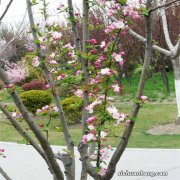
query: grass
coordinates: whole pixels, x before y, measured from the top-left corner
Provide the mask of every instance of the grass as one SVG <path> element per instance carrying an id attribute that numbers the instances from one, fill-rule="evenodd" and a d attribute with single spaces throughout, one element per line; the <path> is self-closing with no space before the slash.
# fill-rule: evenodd
<path id="1" fill-rule="evenodd" d="M 174 78 L 173 73 L 168 73 L 169 84 L 170 88 L 170 94 L 169 96 L 163 83 L 162 78 L 160 73 L 155 73 L 157 74 L 153 74 L 153 75 L 151 78 L 147 79 L 145 86 L 144 95 L 148 96 L 153 102 L 156 101 L 163 102 L 161 101 L 166 100 L 170 101 L 173 99 L 174 95 L 174 90 L 175 92 L 174 85 Z M 139 75 L 134 75 L 131 80 L 131 84 L 128 83 L 126 79 L 122 79 L 123 89 L 123 96 L 121 97 L 121 101 L 125 101 L 124 102 L 133 100 L 134 97 L 137 89 L 137 85 L 139 81 Z"/>
<path id="2" fill-rule="evenodd" d="M 145 104 L 141 109 L 137 120 L 131 137 L 129 142 L 128 147 L 141 148 L 180 148 L 180 135 L 151 135 L 146 133 L 146 130 L 158 125 L 162 124 L 166 124 L 171 122 L 175 119 L 177 111 L 175 104 Z M 0 141 L 7 141 L 21 143 L 26 143 L 23 139 L 16 131 L 12 126 L 2 123 L 1 122 L 0 131 Z M 50 126 L 49 132 L 50 136 L 49 140 L 50 144 L 57 145 L 66 145 L 63 137 L 63 133 L 56 131 L 56 127 L 59 126 L 59 122 L 57 119 L 53 119 Z M 73 125 L 69 127 L 70 132 L 74 140 L 76 146 L 78 144 L 81 137 L 81 124 L 76 124 L 78 125 Z M 119 137 L 112 136 L 108 138 L 111 145 L 115 147 L 119 142 L 121 136 L 124 129 L 124 125 L 122 123 L 117 130 L 116 128 L 116 133 Z M 122 104 L 118 105 L 120 110 L 125 113 L 129 113 L 131 106 L 130 104 Z M 44 123 L 47 121 L 46 117 L 41 116 L 39 117 L 35 117 L 34 121 L 38 124 Z M 24 122 L 21 122 L 26 129 L 27 127 Z"/>
<path id="3" fill-rule="evenodd" d="M 168 96 L 160 74 L 154 74 L 153 77 L 147 80 L 145 88 L 144 95 L 148 96 L 152 102 L 157 102 L 155 103 L 150 103 L 145 105 L 141 108 L 131 137 L 129 142 L 128 147 L 141 148 L 180 148 L 180 135 L 151 135 L 146 133 L 147 130 L 155 126 L 170 123 L 174 121 L 176 117 L 177 113 L 176 105 L 173 104 L 174 96 L 174 78 L 172 73 L 168 73 L 171 94 Z M 124 113 L 129 113 L 132 107 L 130 102 L 132 102 L 135 96 L 137 86 L 139 79 L 139 75 L 132 76 L 131 84 L 127 83 L 126 79 L 122 79 L 123 87 L 123 91 L 124 95 L 115 97 L 117 105 L 120 111 Z M 16 131 L 13 126 L 0 122 L 0 141 L 5 141 L 21 143 L 25 143 L 25 141 Z M 50 144 L 57 145 L 65 145 L 64 137 L 62 132 L 58 132 L 56 128 L 60 126 L 58 119 L 52 119 L 49 129 L 49 140 Z M 79 124 L 69 126 L 69 130 L 73 138 L 76 146 L 78 144 L 81 138 L 81 128 L 83 127 Z M 111 136 L 109 137 L 109 141 L 111 145 L 115 147 L 119 142 L 121 137 L 124 130 L 124 123 L 116 129 L 116 135 L 119 137 Z M 35 123 L 40 124 L 45 124 L 48 120 L 48 116 L 38 116 L 34 118 Z M 12 104 L 11 100 L 9 95 L 1 91 L 0 98 L 3 97 L 3 102 Z M 23 120 L 21 123 L 26 129 L 27 126 Z M 160 103 L 165 100 L 166 103 L 168 100 L 168 104 Z M 18 88 L 18 92 L 20 92 L 20 88 Z M 28 130 L 31 134 L 33 133 L 29 130 Z M 9 122 L 6 119 L 5 122 Z"/>

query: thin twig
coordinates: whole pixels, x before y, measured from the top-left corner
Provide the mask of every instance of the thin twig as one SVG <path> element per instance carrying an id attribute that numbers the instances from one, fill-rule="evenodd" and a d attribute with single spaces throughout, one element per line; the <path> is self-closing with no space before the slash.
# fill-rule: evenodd
<path id="1" fill-rule="evenodd" d="M 1 16 L 0 19 L 0 24 L 1 22 L 1 21 L 4 17 L 8 11 L 9 8 L 13 1 L 14 0 L 10 0 L 5 10 Z"/>

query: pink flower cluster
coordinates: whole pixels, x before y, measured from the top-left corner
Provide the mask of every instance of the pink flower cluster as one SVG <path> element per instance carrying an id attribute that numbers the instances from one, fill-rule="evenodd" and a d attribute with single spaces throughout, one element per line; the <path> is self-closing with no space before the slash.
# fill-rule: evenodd
<path id="1" fill-rule="evenodd" d="M 125 119 L 128 115 L 121 113 L 119 113 L 116 107 L 112 105 L 113 106 L 108 107 L 107 110 L 112 116 L 112 118 L 116 120 L 115 125 L 116 126 L 120 124 L 120 122 L 124 121 Z"/>
<path id="2" fill-rule="evenodd" d="M 41 108 L 42 109 L 37 109 L 36 113 L 38 114 L 43 112 L 47 112 L 51 113 L 54 112 L 58 112 L 58 108 L 55 106 L 51 106 L 47 105 Z"/>

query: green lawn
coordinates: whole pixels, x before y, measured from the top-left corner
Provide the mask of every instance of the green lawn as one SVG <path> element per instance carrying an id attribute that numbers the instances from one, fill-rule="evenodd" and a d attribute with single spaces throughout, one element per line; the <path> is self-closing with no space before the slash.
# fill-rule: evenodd
<path id="1" fill-rule="evenodd" d="M 150 129 L 151 127 L 156 126 L 160 124 L 166 124 L 171 122 L 175 120 L 177 111 L 175 104 L 145 104 L 141 109 L 137 120 L 135 125 L 134 130 L 130 139 L 128 147 L 141 148 L 180 148 L 180 135 L 151 135 L 146 133 L 146 130 Z M 18 134 L 12 126 L 2 123 L 0 125 L 0 141 L 8 141 L 20 143 L 24 143 L 25 142 L 22 137 Z M 53 119 L 50 126 L 50 136 L 49 140 L 51 144 L 56 145 L 66 145 L 63 137 L 63 133 L 56 131 L 56 127 L 59 126 L 59 122 L 57 119 Z M 81 135 L 81 125 L 79 124 L 77 125 L 73 125 L 69 127 L 70 132 L 73 138 L 76 146 L 79 143 Z M 112 146 L 116 146 L 118 144 L 124 128 L 123 124 L 117 129 L 116 134 L 120 137 L 109 137 L 109 141 Z M 132 105 L 123 103 L 118 106 L 121 111 L 125 113 L 129 113 Z M 41 116 L 34 119 L 37 124 L 43 123 L 47 121 L 46 117 Z M 24 127 L 27 127 L 24 122 L 21 122 Z"/>

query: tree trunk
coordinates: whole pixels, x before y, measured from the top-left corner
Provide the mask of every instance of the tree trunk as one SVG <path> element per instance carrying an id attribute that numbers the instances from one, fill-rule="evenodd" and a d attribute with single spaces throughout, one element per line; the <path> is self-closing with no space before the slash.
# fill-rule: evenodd
<path id="1" fill-rule="evenodd" d="M 178 115 L 176 121 L 177 124 L 180 124 L 180 56 L 178 57 L 177 58 L 173 60 L 174 75 L 175 81 L 175 89 L 176 99 L 177 107 Z"/>

